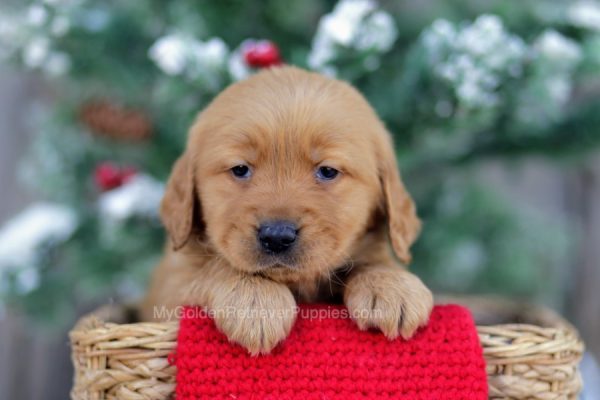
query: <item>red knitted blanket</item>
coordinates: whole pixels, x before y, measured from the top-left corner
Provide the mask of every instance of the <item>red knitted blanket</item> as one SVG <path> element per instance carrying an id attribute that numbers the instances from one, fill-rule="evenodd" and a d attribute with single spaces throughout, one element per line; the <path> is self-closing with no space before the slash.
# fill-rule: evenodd
<path id="1" fill-rule="evenodd" d="M 337 318 L 345 309 L 339 306 L 317 305 L 300 306 L 297 321 L 289 337 L 270 354 L 252 357 L 240 346 L 229 343 L 226 337 L 216 330 L 213 321 L 194 308 L 186 308 L 181 320 L 177 347 L 173 359 L 177 368 L 176 400 L 201 399 L 299 399 L 305 400 L 398 399 L 482 399 L 487 399 L 487 386 L 484 360 L 473 320 L 468 310 L 457 305 L 435 306 L 429 324 L 408 341 L 400 340 L 389 341 L 377 331 L 360 332 L 351 319 Z"/>

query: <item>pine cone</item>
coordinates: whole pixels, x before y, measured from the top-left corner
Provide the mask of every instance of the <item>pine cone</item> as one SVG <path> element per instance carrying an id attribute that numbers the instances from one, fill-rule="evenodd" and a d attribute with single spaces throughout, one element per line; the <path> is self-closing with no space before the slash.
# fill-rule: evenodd
<path id="1" fill-rule="evenodd" d="M 94 100 L 83 105 L 80 110 L 80 120 L 93 132 L 98 135 L 118 139 L 132 140 L 137 141 L 146 139 L 150 137 L 152 133 L 152 126 L 151 122 L 147 116 L 139 110 L 129 109 L 119 105 L 102 100 Z"/>

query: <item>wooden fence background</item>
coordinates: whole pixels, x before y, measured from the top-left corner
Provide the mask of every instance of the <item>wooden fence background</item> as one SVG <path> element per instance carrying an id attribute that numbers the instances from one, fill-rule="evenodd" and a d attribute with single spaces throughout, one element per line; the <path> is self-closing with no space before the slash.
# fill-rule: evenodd
<path id="1" fill-rule="evenodd" d="M 566 314 L 579 328 L 590 349 L 598 356 L 600 355 L 600 222 L 600 154 L 586 161 L 581 167 L 564 169 L 540 159 L 525 160 L 509 167 L 499 162 L 491 162 L 482 169 L 482 177 L 499 185 L 525 207 L 535 208 L 550 218 L 575 221 L 578 228 L 576 234 L 581 237 L 580 246 L 564 269 L 565 281 L 569 292 L 568 303 L 564 305 Z M 28 399 L 61 400 L 67 399 L 72 376 L 66 332 L 51 334 L 37 332 L 18 315 L 5 311 L 0 313 L 0 399 Z M 0 223 L 9 218 L 31 200 L 17 184 L 14 176 L 17 163 L 29 143 L 32 133 L 27 128 L 28 116 L 25 111 L 35 102 L 43 101 L 49 97 L 41 85 L 32 78 L 0 69 L 0 179 Z"/>

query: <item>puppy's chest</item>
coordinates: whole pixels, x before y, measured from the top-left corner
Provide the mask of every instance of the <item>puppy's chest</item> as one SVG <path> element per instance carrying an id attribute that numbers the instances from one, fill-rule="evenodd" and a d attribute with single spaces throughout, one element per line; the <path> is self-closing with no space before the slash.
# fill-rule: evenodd
<path id="1" fill-rule="evenodd" d="M 301 303 L 327 303 L 334 304 L 343 302 L 343 289 L 345 285 L 346 274 L 332 274 L 329 276 L 322 276 L 317 279 L 299 281 L 288 285 L 292 291 L 297 301 Z"/>

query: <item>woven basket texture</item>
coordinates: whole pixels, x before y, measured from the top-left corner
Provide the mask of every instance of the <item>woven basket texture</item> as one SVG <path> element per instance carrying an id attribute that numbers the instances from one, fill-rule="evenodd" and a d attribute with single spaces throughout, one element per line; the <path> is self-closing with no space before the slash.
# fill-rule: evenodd
<path id="1" fill-rule="evenodd" d="M 576 399 L 582 385 L 578 365 L 583 353 L 584 347 L 574 327 L 550 310 L 499 299 L 446 297 L 437 300 L 467 305 L 473 313 L 486 362 L 490 399 L 520 399 L 543 400 Z M 131 319 L 131 309 L 112 305 L 104 307 L 92 314 L 81 319 L 70 333 L 73 363 L 75 368 L 74 385 L 70 395 L 73 400 L 157 400 L 171 397 L 175 387 L 175 367 L 169 363 L 168 356 L 175 349 L 178 330 L 178 322 L 152 323 L 122 323 Z"/>

